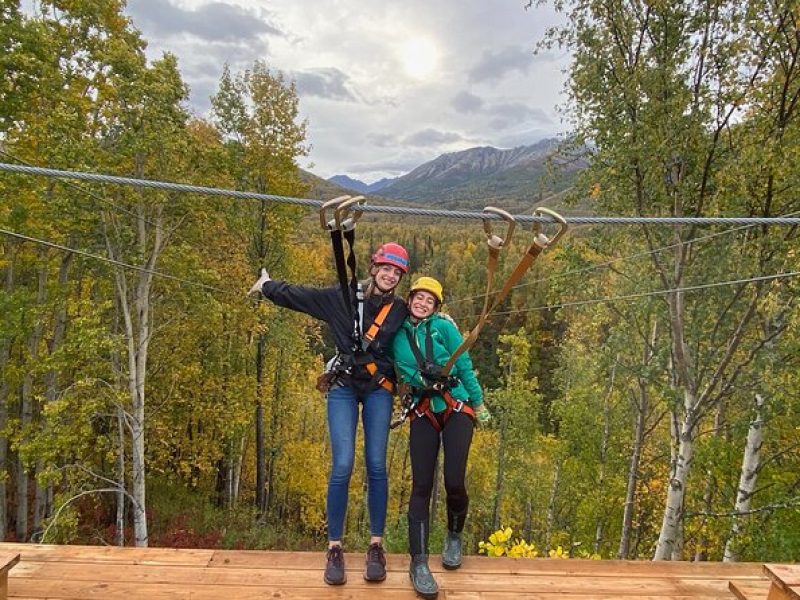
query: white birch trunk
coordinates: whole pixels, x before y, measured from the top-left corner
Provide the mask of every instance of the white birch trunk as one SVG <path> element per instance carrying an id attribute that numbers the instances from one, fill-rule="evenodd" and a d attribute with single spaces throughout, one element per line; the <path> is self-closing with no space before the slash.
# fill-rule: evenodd
<path id="1" fill-rule="evenodd" d="M 679 536 L 683 518 L 683 507 L 685 495 L 686 484 L 692 461 L 695 440 L 694 435 L 694 411 L 691 407 L 695 404 L 694 398 L 689 392 L 685 390 L 685 402 L 687 409 L 681 424 L 677 453 L 672 466 L 661 529 L 654 556 L 654 560 L 669 560 L 674 558 L 674 551 L 679 543 Z"/>
<path id="2" fill-rule="evenodd" d="M 49 355 L 53 355 L 59 350 L 65 338 L 68 320 L 67 307 L 67 297 L 60 299 L 54 313 L 52 337 L 47 342 Z M 44 520 L 50 516 L 52 505 L 49 500 L 52 495 L 52 483 L 42 487 L 37 481 L 36 489 L 33 530 L 39 531 Z M 52 368 L 44 375 L 45 391 L 45 403 L 50 404 L 56 400 L 58 393 L 58 369 Z M 59 270 L 58 285 L 59 290 L 66 290 L 68 284 L 70 267 L 74 258 L 74 254 L 66 254 L 62 258 Z M 46 466 L 44 460 L 37 461 L 36 473 L 44 472 Z M 43 429 L 45 425 L 44 410 L 39 416 L 40 423 L 39 427 Z"/>
<path id="3" fill-rule="evenodd" d="M 118 443 L 118 452 L 116 468 L 117 473 L 116 478 L 118 489 L 116 496 L 116 516 L 115 521 L 116 525 L 115 540 L 115 544 L 121 547 L 125 545 L 125 506 L 126 498 L 125 494 L 126 476 L 125 425 L 125 417 L 124 410 L 118 406 L 117 413 Z"/>
<path id="4" fill-rule="evenodd" d="M 239 443 L 239 451 L 234 460 L 234 464 L 232 482 L 232 489 L 230 506 L 234 507 L 238 504 L 238 500 L 240 492 L 240 488 L 241 476 L 245 452 L 245 437 L 241 436 Z"/>
<path id="5" fill-rule="evenodd" d="M 556 504 L 558 493 L 560 486 L 561 460 L 557 458 L 558 461 L 555 465 L 553 478 L 546 516 L 545 546 L 547 551 L 551 550 L 550 539 L 555 523 Z"/>
<path id="6" fill-rule="evenodd" d="M 115 272 L 116 291 L 123 320 L 127 352 L 127 385 L 131 403 L 128 425 L 131 436 L 131 491 L 135 546 L 140 547 L 148 546 L 148 532 L 146 514 L 145 414 L 147 360 L 151 331 L 150 299 L 153 276 L 152 272 L 163 249 L 163 236 L 161 224 L 161 207 L 157 208 L 151 220 L 146 219 L 144 206 L 141 202 L 138 208 L 137 231 L 137 241 L 140 254 L 148 257 L 143 270 L 136 273 L 133 286 L 129 287 L 126 273 L 119 269 Z M 108 252 L 111 258 L 118 259 L 116 249 L 107 230 L 105 237 Z M 148 230 L 148 222 L 154 226 L 152 232 Z"/>
<path id="7" fill-rule="evenodd" d="M 762 411 L 765 400 L 761 394 L 755 394 L 755 413 L 749 427 L 743 457 L 734 509 L 734 513 L 730 534 L 724 549 L 723 562 L 735 562 L 739 559 L 736 546 L 741 528 L 741 515 L 750 509 L 751 500 L 756 486 L 760 464 L 760 453 L 764 436 L 764 424 Z"/>

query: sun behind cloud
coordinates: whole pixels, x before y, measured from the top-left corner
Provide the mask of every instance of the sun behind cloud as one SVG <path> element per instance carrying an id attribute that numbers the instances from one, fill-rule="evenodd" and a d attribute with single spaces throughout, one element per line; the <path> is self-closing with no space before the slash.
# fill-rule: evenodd
<path id="1" fill-rule="evenodd" d="M 431 39 L 422 36 L 408 38 L 401 46 L 399 55 L 404 69 L 407 75 L 417 79 L 423 79 L 429 76 L 435 71 L 439 61 L 439 52 L 437 46 Z"/>

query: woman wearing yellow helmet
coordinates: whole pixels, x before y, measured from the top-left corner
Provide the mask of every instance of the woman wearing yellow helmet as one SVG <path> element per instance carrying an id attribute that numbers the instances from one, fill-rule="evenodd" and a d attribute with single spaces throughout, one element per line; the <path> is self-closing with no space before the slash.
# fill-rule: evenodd
<path id="1" fill-rule="evenodd" d="M 410 439 L 410 453 L 412 469 L 412 490 L 408 510 L 410 564 L 409 573 L 416 592 L 426 598 L 436 598 L 438 586 L 428 566 L 428 544 L 430 500 L 434 484 L 435 465 L 440 446 L 444 447 L 444 478 L 447 495 L 448 530 L 442 555 L 442 564 L 447 569 L 457 569 L 461 565 L 463 529 L 469 501 L 465 484 L 466 465 L 472 439 L 475 418 L 484 423 L 490 416 L 483 402 L 483 394 L 468 353 L 460 354 L 449 374 L 442 374 L 442 368 L 462 342 L 462 336 L 451 318 L 438 312 L 444 299 L 442 284 L 432 277 L 423 276 L 414 280 L 407 299 L 409 315 L 392 342 L 392 354 L 400 379 L 411 387 L 414 408 L 411 412 Z"/>

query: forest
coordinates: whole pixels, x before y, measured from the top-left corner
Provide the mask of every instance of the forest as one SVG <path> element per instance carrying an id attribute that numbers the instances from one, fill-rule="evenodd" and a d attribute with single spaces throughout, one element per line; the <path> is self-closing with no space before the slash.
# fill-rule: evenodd
<path id="1" fill-rule="evenodd" d="M 332 349 L 319 322 L 245 295 L 262 265 L 276 278 L 315 286 L 336 283 L 329 241 L 313 210 L 276 201 L 240 199 L 0 172 L 0 539 L 36 542 L 222 548 L 321 549 L 326 538 L 325 492 L 329 458 L 324 402 L 314 383 Z M 490 321 L 472 352 L 494 419 L 475 435 L 467 476 L 471 499 L 466 542 L 471 554 L 498 529 L 509 527 L 541 555 L 667 560 L 790 561 L 800 558 L 800 320 L 797 309 L 800 256 L 796 226 L 647 226 L 572 227 L 564 241 L 543 255 Z M 566 90 L 564 156 L 582 153 L 587 163 L 565 201 L 600 214 L 631 216 L 795 216 L 799 213 L 800 111 L 800 7 L 791 0 L 704 1 L 557 0 L 565 24 L 530 44 L 541 52 L 570 51 L 572 58 Z M 295 86 L 276 66 L 259 61 L 242 73 L 222 65 L 210 115 L 198 117 L 187 108 L 188 91 L 174 55 L 146 60 L 145 40 L 123 13 L 121 0 L 39 1 L 33 14 L 6 0 L 0 13 L 0 162 L 297 197 L 307 193 L 296 162 L 310 152 Z M 486 241 L 480 222 L 368 215 L 358 224 L 358 260 L 363 274 L 376 244 L 393 239 L 409 248 L 413 273 L 432 275 L 445 284 L 445 307 L 465 333 L 479 315 L 486 283 Z M 405 515 L 410 489 L 407 426 L 390 433 L 388 550 L 402 553 L 407 549 Z M 356 463 L 344 542 L 355 551 L 368 535 L 362 463 Z M 501 282 L 524 251 L 524 230 L 501 259 Z M 438 538 L 445 524 L 442 490 L 434 499 Z M 543 182 L 531 182 L 531 211 Z"/>

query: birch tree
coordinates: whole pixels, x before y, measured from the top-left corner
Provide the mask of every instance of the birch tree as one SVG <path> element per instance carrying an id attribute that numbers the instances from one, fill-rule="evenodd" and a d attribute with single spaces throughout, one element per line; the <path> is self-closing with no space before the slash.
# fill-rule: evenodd
<path id="1" fill-rule="evenodd" d="M 741 518 L 750 508 L 751 501 L 757 482 L 757 478 L 760 467 L 760 454 L 764 436 L 764 429 L 763 410 L 765 399 L 762 395 L 756 393 L 753 416 L 749 426 L 743 454 L 740 477 L 739 479 L 734 507 L 734 514 L 729 538 L 726 543 L 722 562 L 735 562 L 737 558 L 736 544 L 738 535 L 741 529 Z"/>
<path id="2" fill-rule="evenodd" d="M 586 188 L 597 185 L 597 206 L 628 214 L 648 215 L 697 216 L 723 210 L 769 215 L 789 211 L 793 200 L 774 185 L 783 172 L 783 159 L 776 154 L 759 168 L 749 162 L 750 148 L 763 144 L 789 149 L 784 132 L 796 119 L 794 100 L 797 91 L 796 36 L 792 34 L 793 12 L 788 4 L 717 2 L 711 4 L 689 0 L 675 4 L 642 4 L 634 2 L 566 2 L 556 6 L 568 13 L 568 23 L 549 39 L 572 48 L 574 59 L 568 86 L 579 139 L 593 142 L 593 165 L 586 173 Z M 664 291 L 669 326 L 671 362 L 676 398 L 676 449 L 670 471 L 660 535 L 654 554 L 654 559 L 676 558 L 685 510 L 686 493 L 700 425 L 766 342 L 752 325 L 763 303 L 769 286 L 757 283 L 736 288 L 732 297 L 718 294 L 689 295 L 682 289 L 698 280 L 742 274 L 763 275 L 780 266 L 766 231 L 742 233 L 722 256 L 693 241 L 699 235 L 696 227 L 675 227 L 671 232 L 646 226 L 640 230 L 650 252 L 656 285 Z M 739 122 L 754 123 L 763 119 L 773 125 L 749 129 Z M 744 112 L 758 103 L 759 117 Z M 672 248 L 666 253 L 657 250 L 668 245 Z"/>

